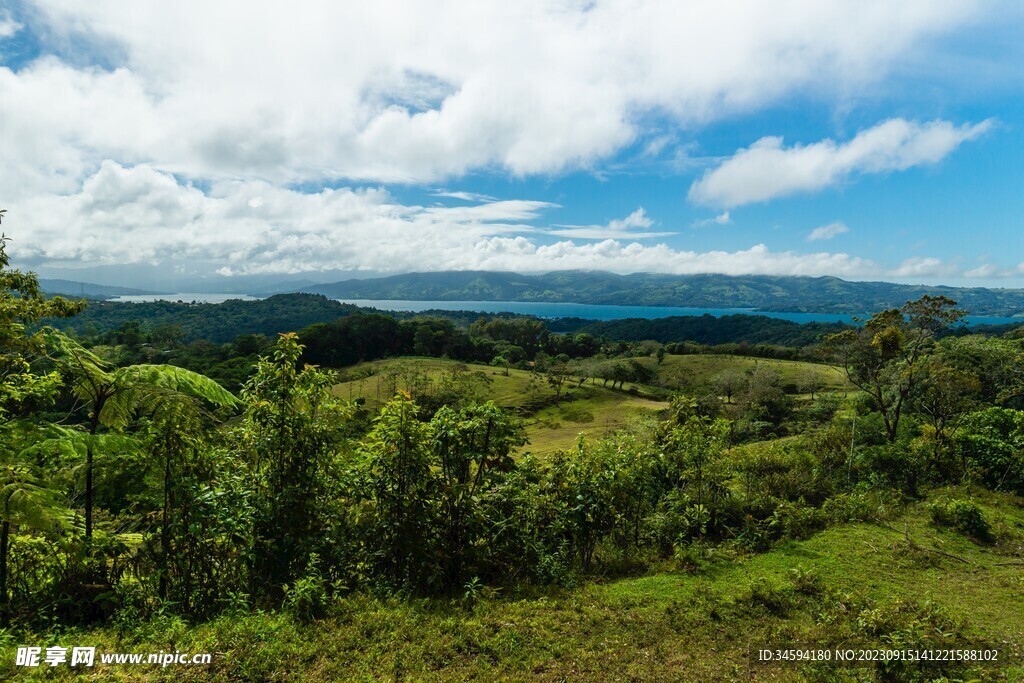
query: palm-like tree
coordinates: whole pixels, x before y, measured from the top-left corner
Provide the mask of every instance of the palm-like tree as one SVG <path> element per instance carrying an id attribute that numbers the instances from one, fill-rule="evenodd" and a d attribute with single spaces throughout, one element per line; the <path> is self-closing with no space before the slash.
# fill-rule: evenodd
<path id="1" fill-rule="evenodd" d="M 219 407 L 232 407 L 238 404 L 237 398 L 213 380 L 201 374 L 170 365 L 142 364 L 118 368 L 114 367 L 74 341 L 56 331 L 50 330 L 51 345 L 55 349 L 54 362 L 66 376 L 75 395 L 88 409 L 85 444 L 85 537 L 91 540 L 93 528 L 93 472 L 97 446 L 102 444 L 101 427 L 116 431 L 124 430 L 138 412 L 151 412 L 167 402 L 168 395 L 196 398 Z"/>

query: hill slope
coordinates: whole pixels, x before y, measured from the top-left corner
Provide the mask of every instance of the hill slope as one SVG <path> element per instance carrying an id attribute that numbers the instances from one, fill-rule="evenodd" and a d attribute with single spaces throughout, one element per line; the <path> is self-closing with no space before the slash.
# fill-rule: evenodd
<path id="1" fill-rule="evenodd" d="M 120 296 L 155 294 L 155 292 L 139 289 L 104 285 L 61 279 L 40 279 L 39 283 L 42 290 L 46 294 L 103 299 Z"/>
<path id="2" fill-rule="evenodd" d="M 924 501 L 894 513 L 887 523 L 841 523 L 802 541 L 787 542 L 766 553 L 734 556 L 710 554 L 689 573 L 670 567 L 646 575 L 588 583 L 576 589 L 551 589 L 538 595 L 481 596 L 463 602 L 378 600 L 357 595 L 338 601 L 328 618 L 306 625 L 285 614 L 228 615 L 190 628 L 168 616 L 156 617 L 139 636 L 125 636 L 114 627 L 66 630 L 60 636 L 30 635 L 19 641 L 34 644 L 90 643 L 100 652 L 216 652 L 209 666 L 177 666 L 172 672 L 176 681 L 300 680 L 319 681 L 396 679 L 443 681 L 492 680 L 868 681 L 967 680 L 1020 681 L 1024 675 L 1024 615 L 1019 561 L 1013 559 L 1009 542 L 987 547 L 930 526 Z M 811 663 L 757 664 L 750 654 L 768 645 L 808 644 L 818 648 L 874 647 L 911 649 L 965 647 L 969 644 L 999 649 L 1000 663 L 911 662 L 887 668 L 877 661 L 846 665 Z M 1013 530 L 1024 527 L 1021 499 L 988 493 L 983 501 L 987 513 Z M 100 664 L 98 656 L 94 675 L 128 680 L 166 680 L 171 673 L 156 666 L 129 668 Z M 33 680 L 78 680 L 72 667 L 16 668 L 13 653 L 0 667 L 8 676 L 25 675 Z M 881 515 L 891 506 L 877 502 L 871 513 Z"/>

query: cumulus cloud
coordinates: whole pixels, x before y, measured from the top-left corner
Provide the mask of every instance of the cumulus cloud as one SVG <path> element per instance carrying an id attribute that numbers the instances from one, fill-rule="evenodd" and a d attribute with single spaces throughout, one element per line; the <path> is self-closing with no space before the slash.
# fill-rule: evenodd
<path id="1" fill-rule="evenodd" d="M 600 172 L 602 163 L 628 146 L 693 168 L 683 149 L 700 126 L 755 111 L 810 91 L 817 97 L 838 96 L 877 81 L 936 37 L 992 12 L 980 0 L 912 0 L 726 1 L 720 2 L 640 0 L 413 3 L 383 0 L 359 8 L 323 0 L 294 7 L 262 0 L 236 5 L 203 2 L 141 3 L 124 0 L 26 0 L 0 16 L 0 38 L 28 31 L 43 55 L 28 63 L 5 66 L 0 49 L 0 117 L 4 139 L 0 183 L 18 238 L 13 250 L 24 263 L 79 265 L 210 261 L 227 273 L 281 273 L 337 269 L 388 271 L 493 267 L 534 271 L 567 267 L 631 271 L 832 274 L 852 276 L 884 272 L 876 263 L 844 254 L 773 251 L 763 244 L 733 251 L 694 251 L 646 241 L 662 236 L 642 209 L 603 225 L 537 227 L 554 203 L 524 199 L 500 200 L 459 190 L 438 189 L 435 196 L 464 203 L 459 206 L 413 206 L 397 201 L 383 185 L 408 182 L 436 188 L 471 173 L 551 176 L 574 168 Z M 964 127 L 921 123 L 889 156 L 926 159 L 942 135 L 968 137 Z M 836 178 L 894 163 L 880 152 L 867 154 Z M 709 221 L 729 223 L 727 210 Z"/>
<path id="2" fill-rule="evenodd" d="M 569 238 L 551 243 L 548 231 L 529 225 L 553 204 L 516 199 L 452 207 L 402 205 L 383 189 L 328 189 L 308 194 L 262 181 L 217 181 L 204 190 L 149 166 L 126 167 L 105 161 L 77 192 L 56 198 L 26 200 L 10 206 L 18 238 L 10 250 L 19 265 L 92 266 L 103 264 L 163 264 L 179 262 L 218 263 L 221 274 L 289 273 L 344 270 L 388 272 L 439 270 L 492 269 L 536 272 L 568 268 L 679 273 L 717 272 L 855 276 L 880 270 L 875 263 L 843 253 L 772 251 L 762 244 L 741 250 L 701 252 L 633 241 L 633 233 L 647 230 L 654 222 L 640 209 L 603 227 L 631 237 L 594 239 L 582 244 Z"/>
<path id="3" fill-rule="evenodd" d="M 834 222 L 829 224 L 822 226 L 816 228 L 809 233 L 807 237 L 807 241 L 814 241 L 829 240 L 841 234 L 847 233 L 849 229 L 843 222 Z"/>
<path id="4" fill-rule="evenodd" d="M 956 267 L 937 258 L 931 257 L 912 257 L 905 260 L 896 268 L 889 273 L 897 277 L 916 277 L 952 275 L 957 273 Z"/>
<path id="5" fill-rule="evenodd" d="M 689 199 L 701 204 L 732 207 L 800 193 L 812 192 L 836 185 L 856 175 L 900 171 L 916 166 L 938 162 L 962 143 L 976 138 L 992 127 L 992 120 L 958 126 L 950 122 L 939 120 L 923 123 L 894 118 L 863 131 L 846 143 L 838 143 L 830 139 L 807 145 L 784 146 L 782 137 L 764 137 L 708 171 L 690 186 Z"/>
<path id="6" fill-rule="evenodd" d="M 279 184 L 346 178 L 375 182 L 425 182 L 459 176 L 475 169 L 500 169 L 519 176 L 590 167 L 638 140 L 658 152 L 673 136 L 648 136 L 651 114 L 678 127 L 698 125 L 775 103 L 798 92 L 842 93 L 883 77 L 894 63 L 985 12 L 979 1 L 881 0 L 674 2 L 618 0 L 596 3 L 546 1 L 449 3 L 373 2 L 354 12 L 349 4 L 323 1 L 294 6 L 252 1 L 244 7 L 188 0 L 172 3 L 139 3 L 128 0 L 27 0 L 21 20 L 40 41 L 45 57 L 16 71 L 0 67 L 0 115 L 6 134 L 0 185 L 13 194 L 28 187 L 66 194 L 105 160 L 139 163 L 194 178 L 258 178 Z M 90 53 L 110 69 L 82 64 Z M 76 45 L 75 59 L 59 59 L 70 44 Z"/>

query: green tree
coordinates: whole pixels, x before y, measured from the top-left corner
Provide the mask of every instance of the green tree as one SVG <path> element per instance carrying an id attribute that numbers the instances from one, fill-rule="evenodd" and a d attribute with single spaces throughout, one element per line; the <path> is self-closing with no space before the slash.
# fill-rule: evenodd
<path id="1" fill-rule="evenodd" d="M 85 301 L 73 301 L 58 297 L 48 299 L 42 294 L 36 274 L 10 269 L 6 249 L 9 238 L 0 234 L 0 422 L 5 422 L 21 411 L 52 400 L 60 383 L 59 375 L 52 373 L 42 375 L 32 370 L 32 364 L 47 354 L 47 339 L 44 331 L 29 332 L 30 328 L 41 319 L 73 316 L 84 308 Z"/>
<path id="2" fill-rule="evenodd" d="M 727 369 L 717 374 L 712 380 L 712 384 L 716 392 L 720 395 L 726 397 L 726 403 L 732 403 L 733 396 L 740 392 L 747 386 L 748 378 L 744 373 L 734 369 Z"/>
<path id="3" fill-rule="evenodd" d="M 142 364 L 116 368 L 61 333 L 49 329 L 49 338 L 54 349 L 53 360 L 67 379 L 76 397 L 84 406 L 86 413 L 84 508 L 85 512 L 85 535 L 88 540 L 93 537 L 94 470 L 97 447 L 105 443 L 99 434 L 102 427 L 117 432 L 124 430 L 139 411 L 151 411 L 165 400 L 168 392 L 195 397 L 220 407 L 234 407 L 238 402 L 234 396 L 214 381 L 198 373 L 173 366 Z"/>
<path id="4" fill-rule="evenodd" d="M 547 382 L 555 392 L 556 398 L 559 398 L 565 383 L 572 374 L 568 364 L 563 362 L 556 362 L 549 367 L 546 373 L 546 378 Z"/>
<path id="5" fill-rule="evenodd" d="M 931 425 L 936 460 L 959 427 L 962 420 L 977 404 L 977 399 L 981 389 L 981 384 L 977 377 L 970 373 L 952 366 L 936 355 L 923 364 L 920 380 L 913 395 L 913 408 L 927 419 Z"/>
<path id="6" fill-rule="evenodd" d="M 436 574 L 433 549 L 434 508 L 432 504 L 437 483 L 432 473 L 432 426 L 418 420 L 419 409 L 407 393 L 400 393 L 383 407 L 362 446 L 372 506 L 371 536 L 367 539 L 378 572 L 395 586 L 416 590 L 424 588 Z"/>
<path id="7" fill-rule="evenodd" d="M 68 513 L 65 502 L 60 494 L 46 485 L 41 477 L 24 464 L 2 463 L 0 467 L 0 625 L 7 627 L 10 621 L 10 596 L 8 586 L 8 559 L 12 529 L 20 525 L 40 531 L 53 531 L 61 528 L 62 524 L 67 521 Z"/>
<path id="8" fill-rule="evenodd" d="M 445 582 L 447 589 L 463 585 L 464 571 L 473 551 L 480 547 L 486 524 L 480 499 L 490 485 L 493 473 L 509 470 L 513 465 L 511 453 L 526 441 L 521 425 L 491 402 L 480 405 L 472 405 L 460 410 L 447 406 L 440 408 L 431 421 L 431 447 L 434 469 L 439 475 L 440 516 Z"/>
<path id="9" fill-rule="evenodd" d="M 896 441 L 901 417 L 912 393 L 921 376 L 922 367 L 935 348 L 935 337 L 938 332 L 963 319 L 965 312 L 956 308 L 957 302 L 946 297 L 926 295 L 915 301 L 909 302 L 900 309 L 892 309 L 875 314 L 858 329 L 845 331 L 825 337 L 824 349 L 842 365 L 850 381 L 868 394 L 884 421 L 887 439 L 891 444 Z"/>
<path id="10" fill-rule="evenodd" d="M 311 366 L 298 366 L 303 348 L 294 332 L 280 335 L 272 354 L 259 360 L 255 373 L 243 388 L 242 397 L 245 407 L 242 424 L 235 435 L 235 446 L 247 464 L 256 501 L 253 559 L 254 567 L 254 588 L 274 597 L 304 569 L 303 562 L 322 540 L 329 500 L 338 472 L 338 458 L 348 437 L 347 427 L 351 412 L 350 405 L 332 397 L 333 375 Z"/>

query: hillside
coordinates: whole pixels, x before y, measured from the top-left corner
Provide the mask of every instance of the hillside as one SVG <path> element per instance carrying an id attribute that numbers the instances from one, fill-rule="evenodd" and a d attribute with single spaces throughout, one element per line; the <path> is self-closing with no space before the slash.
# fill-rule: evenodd
<path id="1" fill-rule="evenodd" d="M 63 329 L 74 330 L 79 333 L 113 330 L 132 323 L 151 329 L 163 326 L 175 326 L 180 329 L 185 342 L 201 339 L 216 343 L 227 342 L 242 334 L 262 334 L 273 336 L 280 332 L 298 331 L 312 324 L 330 321 L 358 309 L 319 296 L 304 294 L 285 294 L 254 301 L 230 300 L 220 303 L 188 303 L 161 301 L 138 303 L 94 302 L 79 315 L 69 319 L 48 321 Z"/>
<path id="2" fill-rule="evenodd" d="M 551 588 L 526 596 L 483 591 L 460 601 L 398 601 L 355 595 L 336 601 L 327 617 L 310 626 L 284 612 L 228 615 L 190 627 L 176 617 L 164 616 L 140 634 L 124 635 L 113 627 L 65 630 L 51 642 L 95 644 L 100 652 L 217 652 L 211 666 L 175 668 L 173 676 L 178 681 L 296 680 L 296 667 L 301 667 L 301 680 L 317 682 L 378 679 L 452 681 L 476 680 L 895 681 L 944 680 L 1020 680 L 1024 675 L 1024 603 L 1019 562 L 1011 557 L 1024 523 L 1024 500 L 1007 495 L 948 491 L 952 494 L 979 496 L 984 512 L 1010 530 L 996 545 L 984 545 L 930 525 L 927 501 L 900 508 L 875 497 L 865 510 L 880 521 L 841 522 L 802 541 L 788 541 L 761 555 L 706 549 L 690 560 L 663 563 L 661 569 L 637 576 L 608 579 L 569 589 Z M 963 647 L 968 643 L 997 648 L 1002 661 L 985 665 L 934 662 L 888 666 L 873 662 L 847 665 L 805 663 L 759 664 L 750 654 L 769 645 L 781 646 L 799 643 L 831 648 L 866 646 L 885 648 Z M 33 670 L 31 680 L 67 680 L 74 675 L 69 667 Z M 154 666 L 131 669 L 131 680 L 167 680 L 167 671 Z M 93 675 L 125 676 L 125 668 L 99 664 Z M 0 667 L 0 673 L 16 674 L 11 656 Z"/>
<path id="3" fill-rule="evenodd" d="M 811 376 L 816 377 L 823 391 L 844 391 L 851 388 L 841 370 L 829 365 L 799 361 L 754 358 L 748 357 L 713 354 L 683 355 L 671 355 L 666 355 L 660 366 L 653 358 L 640 359 L 642 363 L 655 372 L 659 382 L 666 386 L 671 386 L 673 378 L 681 377 L 686 379 L 690 386 L 707 384 L 713 380 L 715 376 L 727 370 L 746 372 L 760 368 L 769 369 L 778 373 L 783 383 L 798 385 L 804 382 Z"/>
<path id="4" fill-rule="evenodd" d="M 581 433 L 589 438 L 599 438 L 624 425 L 632 419 L 645 414 L 658 414 L 668 407 L 663 395 L 635 385 L 635 392 L 613 390 L 589 382 L 581 386 L 575 381 L 568 382 L 558 397 L 543 377 L 527 371 L 511 369 L 507 372 L 487 366 L 469 365 L 447 360 L 422 358 L 403 358 L 362 364 L 346 371 L 342 377 L 348 379 L 334 386 L 333 395 L 346 399 L 361 399 L 368 410 L 374 412 L 398 390 L 417 392 L 423 400 L 444 397 L 444 381 L 459 377 L 466 384 L 472 383 L 484 400 L 491 400 L 523 418 L 529 440 L 521 452 L 546 453 L 571 448 Z"/>
<path id="5" fill-rule="evenodd" d="M 124 287 L 103 285 L 62 279 L 47 279 L 43 278 L 38 281 L 42 291 L 47 294 L 100 299 L 122 296 L 155 294 L 156 292 L 140 289 Z"/>
<path id="6" fill-rule="evenodd" d="M 835 277 L 767 276 L 763 275 L 731 276 L 714 274 L 678 275 L 643 273 L 620 275 L 605 272 L 561 271 L 540 275 L 523 275 L 505 272 L 461 271 L 412 273 L 379 278 L 349 280 L 306 288 L 301 290 L 340 299 L 404 299 L 409 300 L 570 302 L 592 304 L 733 308 L 830 313 L 866 313 L 899 306 L 924 294 L 949 296 L 974 315 L 1012 316 L 1024 313 L 1024 290 L 908 285 L 880 282 L 850 282 Z"/>
<path id="7" fill-rule="evenodd" d="M 594 322 L 580 326 L 575 331 L 610 339 L 629 341 L 652 340 L 664 343 L 679 341 L 693 341 L 709 345 L 746 342 L 750 344 L 764 343 L 788 346 L 803 346 L 817 343 L 823 335 L 838 332 L 848 327 L 841 323 L 801 323 L 755 315 L 738 314 L 718 317 L 709 315 L 697 316 L 674 316 L 652 319 L 629 318 L 617 320 Z"/>
<path id="8" fill-rule="evenodd" d="M 590 439 L 601 438 L 641 417 L 658 415 L 668 408 L 667 391 L 711 387 L 717 375 L 729 370 L 744 373 L 766 368 L 778 374 L 782 383 L 798 390 L 812 377 L 818 378 L 815 384 L 821 392 L 844 392 L 851 389 L 841 371 L 831 366 L 804 362 L 708 354 L 704 355 L 667 355 L 659 365 L 653 357 L 636 359 L 652 373 L 652 382 L 660 388 L 627 382 L 622 389 L 612 389 L 593 379 L 569 378 L 559 394 L 545 381 L 545 376 L 523 370 L 509 369 L 507 376 L 504 369 L 433 358 L 399 358 L 360 364 L 342 371 L 342 381 L 334 386 L 332 393 L 339 398 L 360 401 L 372 415 L 399 390 L 409 391 L 422 402 L 444 401 L 450 388 L 457 382 L 483 400 L 489 400 L 523 418 L 529 441 L 520 451 L 547 454 L 572 448 L 581 434 Z"/>

